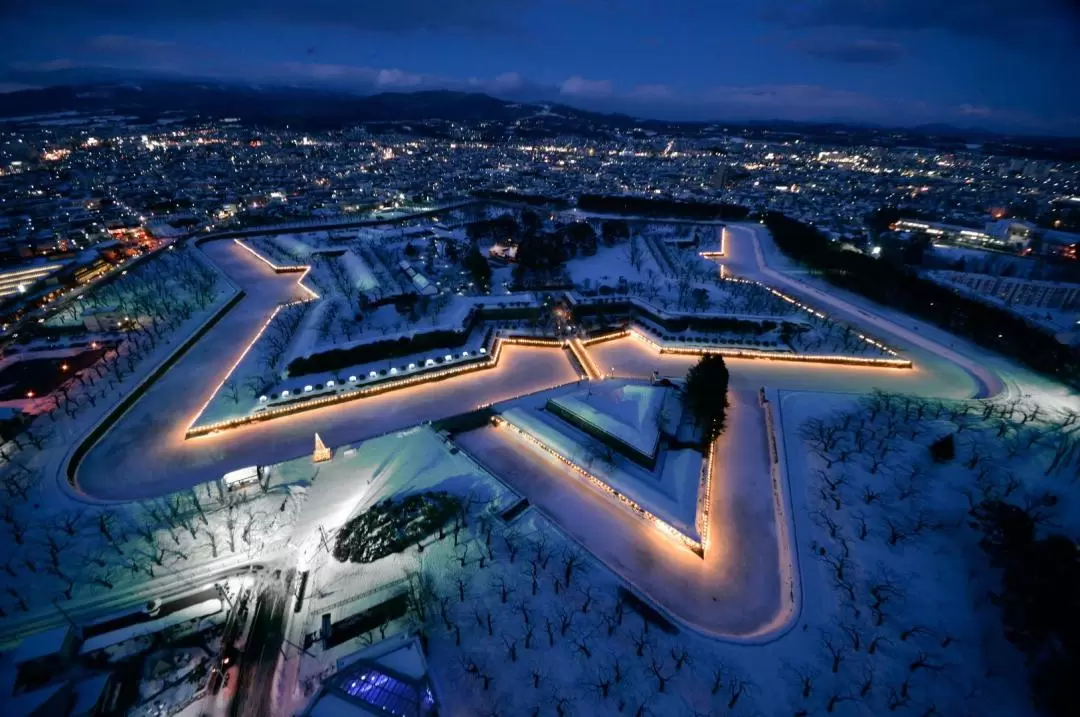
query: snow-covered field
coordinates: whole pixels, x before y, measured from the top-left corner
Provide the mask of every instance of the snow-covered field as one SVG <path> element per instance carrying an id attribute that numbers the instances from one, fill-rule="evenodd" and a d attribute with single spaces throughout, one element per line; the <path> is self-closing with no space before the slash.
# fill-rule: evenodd
<path id="1" fill-rule="evenodd" d="M 978 544 L 982 534 L 969 525 L 968 510 L 982 500 L 998 498 L 1021 505 L 1044 505 L 1046 491 L 1057 496 L 1054 507 L 1044 509 L 1048 523 L 1077 537 L 1078 505 L 1069 476 L 1076 471 L 1076 436 L 1068 435 L 1068 414 L 1052 415 L 1023 400 L 951 402 L 880 393 L 861 399 L 799 392 L 780 396 L 787 457 L 793 488 L 806 503 L 797 519 L 806 601 L 803 620 L 816 620 L 827 657 L 818 672 L 828 689 L 857 703 L 847 708 L 867 715 L 904 709 L 921 715 L 933 705 L 942 713 L 995 714 L 1030 714 L 1022 656 L 1004 640 L 999 613 L 988 601 L 988 592 L 999 590 L 998 577 Z M 945 434 L 954 434 L 958 453 L 953 461 L 934 463 L 927 445 Z M 1072 449 L 1072 462 L 1050 467 L 1058 450 Z"/>
<path id="2" fill-rule="evenodd" d="M 49 327 L 80 327 L 88 315 L 100 314 L 131 317 L 147 328 L 157 328 L 167 314 L 189 314 L 197 308 L 203 308 L 225 289 L 217 272 L 205 260 L 200 252 L 174 246 L 107 281 L 92 287 L 66 303 L 61 310 L 46 319 L 45 325 Z"/>
<path id="3" fill-rule="evenodd" d="M 662 239 L 666 225 L 647 225 L 633 230 L 631 240 L 610 247 L 600 244 L 595 255 L 575 257 L 566 263 L 566 271 L 571 281 L 585 294 L 602 296 L 616 294 L 637 296 L 662 310 L 776 317 L 793 317 L 798 314 L 790 305 L 755 284 L 724 281 L 714 262 L 700 257 L 698 247 L 682 248 L 666 245 Z M 714 236 L 714 230 L 709 227 L 708 236 Z"/>
<path id="4" fill-rule="evenodd" d="M 756 279 L 779 278 L 899 346 L 916 364 L 913 371 L 732 361 L 728 430 L 716 444 L 709 547 L 703 560 L 629 514 L 553 459 L 492 426 L 445 439 L 427 427 L 406 427 L 491 402 L 514 401 L 500 410 L 580 456 L 590 438 L 576 428 L 550 423 L 535 409 L 546 397 L 516 398 L 577 377 L 558 350 L 517 347 L 492 371 L 184 442 L 182 433 L 216 383 L 226 379 L 248 340 L 295 291 L 295 276 L 281 278 L 230 242 L 204 248 L 249 295 L 127 413 L 85 457 L 79 484 L 97 497 L 145 499 L 112 505 L 78 502 L 51 482 L 63 454 L 133 382 L 82 408 L 81 420 L 56 416 L 52 433 L 3 457 L 9 560 L 1 566 L 0 623 L 7 638 L 64 620 L 45 601 L 54 599 L 86 614 L 141 600 L 166 580 L 270 555 L 283 555 L 311 576 L 304 611 L 287 629 L 296 644 L 320 629 L 322 613 L 341 620 L 403 591 L 410 607 L 386 632 L 423 626 L 445 714 L 678 714 L 1029 715 L 1023 658 L 1003 638 L 999 615 L 985 597 L 999 582 L 966 519 L 970 506 L 995 497 L 1033 509 L 1074 539 L 1080 515 L 1073 484 L 1079 453 L 1075 417 L 1061 409 L 1076 397 L 942 333 L 768 269 L 759 253 L 751 267 L 742 235 L 724 257 Z M 464 524 L 435 532 L 424 544 L 364 565 L 337 563 L 326 551 L 327 535 L 378 501 L 432 489 L 466 498 Z M 291 652 L 279 674 L 283 715 L 299 709 L 304 693 L 350 652 L 382 636 L 378 628 L 327 651 Z M 628 339 L 591 346 L 592 359 L 606 374 L 682 376 L 697 357 L 659 355 Z M 578 402 L 639 434 L 650 433 L 654 401 L 592 402 L 587 390 Z M 265 485 L 225 494 L 206 481 L 240 465 L 265 464 L 298 455 L 303 457 L 269 469 Z M 954 435 L 957 456 L 943 464 L 929 458 L 928 444 L 947 433 Z M 774 459 L 758 390 L 768 385 L 779 451 Z M 310 452 L 316 429 L 334 450 L 333 461 L 312 466 Z M 533 505 L 508 524 L 498 516 L 521 495 Z M 672 266 L 672 243 L 651 244 L 652 262 Z M 608 477 L 614 483 L 633 469 L 616 459 Z M 641 609 L 620 587 L 654 604 L 656 613 Z M 659 487 L 676 452 L 662 452 Z M 1007 391 L 989 402 L 969 399 L 1004 387 Z M 592 469 L 607 468 L 603 451 L 593 450 Z M 177 337 L 192 327 L 195 315 L 177 327 Z M 164 342 L 147 356 L 164 356 Z"/>

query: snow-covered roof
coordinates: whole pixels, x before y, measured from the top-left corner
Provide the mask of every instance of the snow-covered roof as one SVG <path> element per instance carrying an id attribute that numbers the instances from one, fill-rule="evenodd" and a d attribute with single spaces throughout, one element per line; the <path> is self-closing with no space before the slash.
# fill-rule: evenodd
<path id="1" fill-rule="evenodd" d="M 92 637 L 83 643 L 80 654 L 85 654 L 109 647 L 139 637 L 155 634 L 175 625 L 221 612 L 223 607 L 221 599 L 213 598 L 177 611 L 159 619 L 151 621 L 138 623 L 133 625 Z"/>
<path id="2" fill-rule="evenodd" d="M 401 715 L 405 717 L 423 717 L 436 714 L 436 700 L 427 678 L 427 667 L 418 640 L 410 634 L 399 634 L 338 661 L 338 673 L 327 681 L 304 713 L 305 717 L 346 717 L 360 715 Z"/>
<path id="3" fill-rule="evenodd" d="M 659 439 L 660 427 L 660 414 L 666 396 L 671 390 L 666 387 L 601 382 L 592 384 L 585 389 L 551 399 L 551 403 L 647 456 L 655 455 Z"/>
<path id="4" fill-rule="evenodd" d="M 617 458 L 610 463 L 602 458 L 602 446 L 600 442 L 548 412 L 527 409 L 515 406 L 500 413 L 507 422 L 536 439 L 553 451 L 587 470 L 608 487 L 629 498 L 682 533 L 694 539 L 698 538 L 696 519 L 702 455 L 691 449 L 662 452 L 655 470 L 650 470 L 629 460 Z"/>
<path id="5" fill-rule="evenodd" d="M 13 662 L 17 664 L 58 653 L 62 651 L 70 629 L 69 625 L 64 625 L 55 628 L 34 634 L 23 639 L 13 651 L 12 656 Z"/>
<path id="6" fill-rule="evenodd" d="M 66 684 L 61 682 L 30 692 L 7 698 L 3 706 L 3 714 L 7 717 L 27 717 L 31 715 L 44 714 L 40 710 L 61 691 L 65 689 Z"/>
<path id="7" fill-rule="evenodd" d="M 348 275 L 350 281 L 359 291 L 367 292 L 378 288 L 380 283 L 367 263 L 352 251 L 348 250 L 339 257 Z"/>
<path id="8" fill-rule="evenodd" d="M 74 717 L 91 714 L 93 710 L 100 700 L 111 676 L 111 673 L 102 673 L 76 683 L 74 687 L 75 695 L 75 702 L 70 713 Z"/>

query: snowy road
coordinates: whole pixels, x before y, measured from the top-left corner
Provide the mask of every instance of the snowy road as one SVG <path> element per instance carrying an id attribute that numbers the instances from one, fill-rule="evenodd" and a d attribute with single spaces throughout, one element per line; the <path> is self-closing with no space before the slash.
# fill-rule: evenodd
<path id="1" fill-rule="evenodd" d="M 1010 391 L 1067 399 L 1068 391 L 982 349 L 918 321 L 817 283 L 785 265 L 766 233 L 753 226 L 732 226 L 726 233 L 724 263 L 733 273 L 762 281 L 800 297 L 853 324 L 860 325 L 898 348 L 916 364 L 914 370 L 802 364 L 729 359 L 732 385 L 731 425 L 719 445 L 711 520 L 712 545 L 704 561 L 688 553 L 599 496 L 559 473 L 566 468 L 549 462 L 493 428 L 465 435 L 462 442 L 615 570 L 682 619 L 706 633 L 749 636 L 769 630 L 786 610 L 769 472 L 762 417 L 754 396 L 758 387 L 860 393 L 875 389 L 960 398 Z M 79 489 L 98 499 L 120 501 L 155 496 L 212 479 L 243 465 L 268 464 L 311 453 L 315 431 L 334 447 L 575 380 L 577 376 L 562 350 L 508 345 L 497 368 L 188 440 L 183 437 L 187 426 L 277 305 L 301 296 L 296 274 L 279 276 L 232 241 L 206 243 L 203 250 L 247 295 L 126 413 L 86 455 L 76 475 Z M 637 341 L 626 339 L 593 346 L 589 351 L 598 367 L 622 375 L 648 377 L 655 368 L 665 375 L 683 375 L 696 358 L 657 354 Z"/>
<path id="2" fill-rule="evenodd" d="M 454 440 L 517 491 L 619 575 L 663 607 L 672 616 L 706 635 L 748 637 L 769 631 L 787 612 L 780 581 L 779 550 L 773 506 L 765 428 L 755 390 L 737 390 L 730 393 L 729 427 L 716 446 L 708 548 L 704 560 L 625 510 L 608 496 L 586 485 L 567 465 L 529 446 L 508 429 L 489 427 L 460 435 Z"/>
<path id="3" fill-rule="evenodd" d="M 231 241 L 206 243 L 204 250 L 216 264 L 247 292 L 247 296 L 132 407 L 90 451 L 80 464 L 76 477 L 79 490 L 101 500 L 128 500 L 155 496 L 217 478 L 232 469 L 256 464 L 267 465 L 311 452 L 316 431 L 332 446 L 353 442 L 429 420 L 470 410 L 476 407 L 578 379 L 563 351 L 521 346 L 505 346 L 497 368 L 466 375 L 453 380 L 419 386 L 247 426 L 217 434 L 184 440 L 187 426 L 277 304 L 299 295 L 296 285 L 297 274 L 278 275 Z"/>
<path id="4" fill-rule="evenodd" d="M 301 295 L 295 274 L 277 275 L 233 242 L 208 242 L 202 250 L 248 294 L 96 444 L 79 466 L 77 486 L 88 495 L 107 500 L 143 498 L 215 478 L 232 469 L 257 463 L 268 464 L 310 452 L 314 432 L 318 431 L 330 445 L 339 445 L 573 380 L 574 372 L 560 351 L 508 345 L 497 369 L 312 411 L 185 441 L 183 431 L 276 306 Z M 868 327 L 903 350 L 916 363 L 913 370 L 798 364 L 730 359 L 733 388 L 751 390 L 764 385 L 776 388 L 863 393 L 873 388 L 959 398 L 994 392 L 1002 383 L 997 375 L 1008 372 L 1011 387 L 1023 380 L 1023 390 L 1039 390 L 1039 379 L 1009 362 L 927 326 L 909 330 L 887 316 L 873 316 L 843 292 L 825 291 L 769 267 L 765 260 L 783 265 L 783 258 L 776 259 L 768 235 L 753 226 L 732 226 L 726 231 L 724 264 L 737 274 L 763 280 L 809 298 L 848 320 Z M 657 354 L 628 338 L 595 346 L 590 350 L 597 365 L 616 374 L 647 377 L 655 367 L 664 375 L 683 375 L 694 358 Z M 904 316 L 905 327 L 919 323 Z"/>
<path id="5" fill-rule="evenodd" d="M 931 324 L 835 287 L 802 271 L 778 250 L 768 232 L 761 225 L 728 225 L 724 239 L 727 256 L 720 261 L 735 275 L 761 281 L 822 308 L 832 315 L 869 330 L 913 360 L 920 375 L 914 392 L 931 396 L 962 396 L 965 380 L 978 386 L 972 397 L 987 397 L 1001 394 L 1037 394 L 1048 403 L 1077 405 L 1076 394 L 1063 385 L 1039 375 L 1005 357 L 949 333 Z M 797 387 L 809 390 L 829 390 L 807 385 Z"/>

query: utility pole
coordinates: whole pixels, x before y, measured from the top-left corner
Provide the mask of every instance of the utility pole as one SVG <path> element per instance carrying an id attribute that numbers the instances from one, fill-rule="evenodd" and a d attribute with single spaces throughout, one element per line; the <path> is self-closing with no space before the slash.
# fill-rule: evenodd
<path id="1" fill-rule="evenodd" d="M 78 630 L 79 628 L 78 624 L 74 620 L 68 612 L 63 608 L 61 606 L 58 601 L 54 598 L 52 602 L 58 610 L 65 618 L 68 622 L 71 628 Z"/>
<path id="2" fill-rule="evenodd" d="M 226 601 L 229 606 L 230 610 L 234 610 L 234 605 L 228 591 L 227 584 L 223 584 L 217 581 L 214 585 L 220 597 Z"/>

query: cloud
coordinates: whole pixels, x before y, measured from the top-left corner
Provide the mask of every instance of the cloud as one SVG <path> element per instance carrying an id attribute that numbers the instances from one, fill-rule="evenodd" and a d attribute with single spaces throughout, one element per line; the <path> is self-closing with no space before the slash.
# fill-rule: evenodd
<path id="1" fill-rule="evenodd" d="M 575 75 L 564 81 L 560 86 L 560 93 L 564 95 L 595 98 L 600 97 L 607 97 L 613 94 L 613 90 L 612 83 L 608 80 L 589 80 Z"/>
<path id="2" fill-rule="evenodd" d="M 982 117 L 987 117 L 992 115 L 993 111 L 990 107 L 983 105 L 974 105 L 965 103 L 958 106 L 957 109 L 960 114 L 969 116 Z"/>
<path id="3" fill-rule="evenodd" d="M 814 84 L 723 85 L 692 92 L 667 84 L 639 84 L 626 89 L 615 86 L 610 80 L 594 80 L 575 75 L 558 84 L 538 84 L 515 72 L 506 72 L 491 78 L 457 78 L 441 75 L 416 73 L 398 68 L 310 62 L 280 62 L 276 63 L 227 63 L 199 76 L 222 80 L 332 89 L 363 94 L 399 90 L 446 89 L 489 93 L 520 101 L 555 101 L 597 111 L 620 112 L 659 119 L 715 121 L 772 120 L 862 122 L 899 126 L 938 122 L 1011 131 L 1063 133 L 1080 133 L 1080 122 L 1075 112 L 1055 114 L 1022 109 L 1005 109 L 973 101 L 944 105 Z M 108 56 L 96 62 L 58 58 L 41 62 L 11 62 L 6 73 L 0 71 L 0 88 L 22 89 L 24 85 L 37 86 L 72 82 L 76 72 L 82 80 L 92 75 L 95 81 L 118 81 L 132 76 L 132 69 L 108 64 Z"/>
<path id="4" fill-rule="evenodd" d="M 647 101 L 666 100 L 672 100 L 675 96 L 674 90 L 669 85 L 661 84 L 643 84 L 634 86 L 629 94 L 633 98 Z"/>
<path id="5" fill-rule="evenodd" d="M 375 84 L 381 88 L 415 88 L 425 83 L 424 76 L 407 72 L 397 69 L 380 69 L 376 75 Z"/>
<path id="6" fill-rule="evenodd" d="M 844 114 L 862 119 L 883 114 L 886 110 L 881 99 L 863 93 L 809 84 L 789 84 L 785 85 L 725 86 L 711 88 L 702 94 L 702 99 L 717 109 L 726 110 L 736 114 L 752 113 L 759 117 L 770 115 L 784 119 L 806 119 L 813 117 L 828 119 Z"/>
<path id="7" fill-rule="evenodd" d="M 40 86 L 20 83 L 12 83 L 0 82 L 0 94 L 4 94 L 26 90 L 41 89 Z"/>
<path id="8" fill-rule="evenodd" d="M 326 85 L 357 90 L 378 89 L 417 89 L 441 85 L 447 80 L 437 76 L 417 74 L 394 68 L 375 68 L 360 66 L 324 63 L 284 62 L 256 68 L 245 68 L 245 72 L 252 73 L 267 81 L 283 81 L 304 84 Z"/>
<path id="9" fill-rule="evenodd" d="M 53 60 L 41 61 L 20 61 L 9 63 L 8 67 L 12 69 L 24 72 L 39 73 L 47 73 L 73 69 L 82 65 L 69 58 L 58 58 Z"/>
<path id="10" fill-rule="evenodd" d="M 961 36 L 986 36 L 1004 38 L 1036 34 L 1040 28 L 1068 21 L 1070 14 L 1077 19 L 1076 8 L 1070 6 L 1069 0 L 769 0 L 762 13 L 764 18 L 792 28 L 829 27 L 853 27 L 884 30 L 916 31 L 921 30 L 938 30 Z"/>
<path id="11" fill-rule="evenodd" d="M 473 33 L 517 28 L 518 12 L 526 0 L 395 0 L 391 2 L 363 2 L 355 0 L 253 0 L 244 3 L 227 0 L 81 0 L 3 0 L 0 4 L 0 19 L 54 20 L 58 17 L 71 18 L 92 17 L 99 20 L 148 21 L 157 23 L 237 21 L 247 23 L 345 27 L 357 30 L 395 33 L 450 30 Z"/>
<path id="12" fill-rule="evenodd" d="M 178 43 L 134 37 L 125 35 L 99 35 L 90 38 L 86 43 L 86 48 L 91 51 L 104 54 L 143 57 L 174 53 L 181 49 Z"/>
<path id="13" fill-rule="evenodd" d="M 470 77 L 468 81 L 470 87 L 479 91 L 497 94 L 511 93 L 525 88 L 527 84 L 523 77 L 518 72 L 505 72 L 490 80 L 474 77 Z"/>
<path id="14" fill-rule="evenodd" d="M 838 40 L 822 37 L 815 37 L 795 41 L 791 44 L 792 49 L 816 58 L 842 64 L 869 64 L 878 65 L 895 63 L 902 59 L 906 53 L 904 46 L 897 42 L 865 39 L 857 40 Z"/>
<path id="15" fill-rule="evenodd" d="M 375 83 L 378 76 L 379 70 L 366 67 L 338 64 L 323 63 L 284 62 L 264 67 L 259 74 L 264 75 L 261 79 L 273 79 L 275 75 L 281 80 L 302 80 L 322 82 L 356 81 L 364 83 Z"/>

